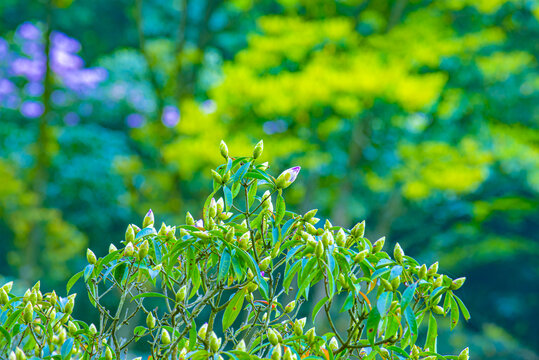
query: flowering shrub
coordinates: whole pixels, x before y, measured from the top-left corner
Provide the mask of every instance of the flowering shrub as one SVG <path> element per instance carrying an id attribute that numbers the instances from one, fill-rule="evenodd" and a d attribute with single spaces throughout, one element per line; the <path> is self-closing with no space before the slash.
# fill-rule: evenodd
<path id="1" fill-rule="evenodd" d="M 0 289 L 0 318 L 0 353 L 9 355 L 9 360 L 21 360 L 32 356 L 42 359 L 124 359 L 132 345 L 141 341 L 147 343 L 151 359 L 321 359 L 468 359 L 468 349 L 457 355 L 440 355 L 437 351 L 438 318 L 449 316 L 451 329 L 458 323 L 461 313 L 467 320 L 470 316 L 463 303 L 454 293 L 464 282 L 464 278 L 454 280 L 438 272 L 438 262 L 428 267 L 405 255 L 403 250 L 397 243 L 391 256 L 383 250 L 384 237 L 373 242 L 364 237 L 364 221 L 347 230 L 328 221 L 321 227 L 314 209 L 302 215 L 287 210 L 282 191 L 295 181 L 300 171 L 299 166 L 288 169 L 275 178 L 268 173 L 268 163 L 256 163 L 263 150 L 263 142 L 258 143 L 251 157 L 229 157 L 227 147 L 223 141 L 219 149 L 227 162 L 213 170 L 213 190 L 205 202 L 201 220 L 195 220 L 188 212 L 184 225 L 154 227 L 154 214 L 150 209 L 140 226 L 129 224 L 122 246 L 111 244 L 108 255 L 99 258 L 88 248 L 87 255 L 88 265 L 68 281 L 67 292 L 79 279 L 83 279 L 91 302 L 99 312 L 98 326 L 71 318 L 76 293 L 62 299 L 54 292 L 42 294 L 38 283 L 21 297 L 11 293 L 12 283 L 6 284 Z M 306 318 L 300 316 L 313 288 L 322 290 L 323 295 Z M 330 331 L 324 334 L 313 324 L 316 316 L 322 316 Z M 426 335 L 418 337 L 421 324 L 426 324 Z M 112 305 L 105 299 L 118 295 L 120 299 Z M 137 319 L 145 319 L 143 325 L 133 326 Z"/>

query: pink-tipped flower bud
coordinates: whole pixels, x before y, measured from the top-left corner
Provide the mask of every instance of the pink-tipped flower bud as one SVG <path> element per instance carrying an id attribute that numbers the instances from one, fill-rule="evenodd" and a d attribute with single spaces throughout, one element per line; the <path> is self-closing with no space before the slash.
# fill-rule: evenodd
<path id="1" fill-rule="evenodd" d="M 128 243 L 133 242 L 135 238 L 135 231 L 132 225 L 129 225 L 126 230 L 125 237 L 125 241 Z"/>
<path id="2" fill-rule="evenodd" d="M 363 222 L 358 223 L 352 228 L 351 233 L 354 237 L 358 238 L 362 238 L 364 236 L 365 228 L 365 221 L 361 221 Z"/>
<path id="3" fill-rule="evenodd" d="M 286 170 L 279 175 L 276 181 L 276 184 L 278 188 L 284 189 L 290 186 L 296 179 L 301 169 L 301 167 L 297 166 Z"/>
<path id="4" fill-rule="evenodd" d="M 145 216 L 143 220 L 143 228 L 149 227 L 154 225 L 154 215 L 152 210 L 150 209 Z"/>

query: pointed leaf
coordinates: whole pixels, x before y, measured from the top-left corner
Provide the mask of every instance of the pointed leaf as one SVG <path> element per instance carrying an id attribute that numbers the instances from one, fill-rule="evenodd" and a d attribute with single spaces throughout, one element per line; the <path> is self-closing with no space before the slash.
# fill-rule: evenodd
<path id="1" fill-rule="evenodd" d="M 242 289 L 235 294 L 230 302 L 227 306 L 224 312 L 222 326 L 223 324 L 223 331 L 225 331 L 233 324 L 240 312 L 242 308 L 246 293 L 246 289 Z"/>

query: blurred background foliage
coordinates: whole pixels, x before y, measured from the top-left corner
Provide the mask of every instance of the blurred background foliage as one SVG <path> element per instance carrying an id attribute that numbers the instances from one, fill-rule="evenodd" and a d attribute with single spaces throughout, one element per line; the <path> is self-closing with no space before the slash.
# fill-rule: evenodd
<path id="1" fill-rule="evenodd" d="M 471 322 L 441 336 L 440 349 L 454 352 L 469 344 L 473 359 L 537 359 L 539 351 L 539 246 L 537 232 L 539 221 L 539 71 L 539 2 L 532 0 L 274 0 L 41 0 L 2 0 L 0 8 L 0 275 L 32 285 L 39 277 L 46 288 L 62 286 L 69 273 L 81 268 L 85 246 L 104 254 L 110 242 L 121 239 L 127 223 L 138 222 L 149 207 L 166 223 L 183 221 L 186 209 L 197 214 L 210 187 L 210 167 L 220 163 L 218 144 L 224 138 L 233 154 L 248 154 L 259 139 L 265 139 L 264 159 L 273 162 L 274 173 L 293 165 L 303 166 L 300 178 L 286 194 L 298 213 L 314 207 L 337 225 L 347 226 L 366 218 L 369 238 L 386 235 L 390 243 L 399 242 L 407 252 L 427 263 L 440 259 L 441 270 L 452 276 L 468 276 L 462 296 L 472 312 Z"/>

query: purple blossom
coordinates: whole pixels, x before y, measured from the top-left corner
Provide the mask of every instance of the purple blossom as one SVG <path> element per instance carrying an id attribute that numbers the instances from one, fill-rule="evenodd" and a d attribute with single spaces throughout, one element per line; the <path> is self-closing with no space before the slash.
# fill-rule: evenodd
<path id="1" fill-rule="evenodd" d="M 103 68 L 86 68 L 88 69 L 71 70 L 71 71 L 60 74 L 65 85 L 69 88 L 76 91 L 83 91 L 88 89 L 92 89 L 96 88 L 98 84 L 106 79 L 108 75 L 107 71 Z"/>
<path id="2" fill-rule="evenodd" d="M 51 67 L 57 74 L 61 75 L 67 71 L 79 69 L 84 66 L 84 62 L 81 57 L 62 50 L 53 49 L 51 52 Z"/>
<path id="3" fill-rule="evenodd" d="M 202 104 L 200 106 L 202 112 L 206 114 L 210 114 L 215 112 L 217 108 L 216 102 L 210 99 L 209 99 L 202 102 Z"/>
<path id="4" fill-rule="evenodd" d="M 0 95 L 5 95 L 11 93 L 15 91 L 15 86 L 10 80 L 6 79 L 0 79 Z"/>
<path id="5" fill-rule="evenodd" d="M 51 39 L 53 46 L 59 50 L 71 53 L 75 53 L 81 51 L 81 45 L 79 41 L 64 34 L 63 33 L 54 31 L 51 35 Z"/>
<path id="6" fill-rule="evenodd" d="M 144 123 L 144 117 L 140 114 L 135 113 L 128 115 L 126 118 L 126 122 L 129 127 L 134 128 L 140 128 Z"/>
<path id="7" fill-rule="evenodd" d="M 41 35 L 41 31 L 33 24 L 29 22 L 24 22 L 24 23 L 20 25 L 16 31 L 16 34 L 22 38 L 28 40 L 35 40 L 39 39 Z"/>
<path id="8" fill-rule="evenodd" d="M 29 81 L 39 81 L 44 78 L 45 70 L 45 63 L 41 61 L 24 58 L 16 58 L 11 64 L 11 70 L 15 76 L 22 76 L 26 77 Z"/>
<path id="9" fill-rule="evenodd" d="M 43 94 L 44 88 L 43 84 L 39 82 L 29 82 L 25 87 L 25 92 L 30 96 L 39 96 Z"/>
<path id="10" fill-rule="evenodd" d="M 73 126 L 77 125 L 80 121 L 80 119 L 79 115 L 74 112 L 70 112 L 64 116 L 64 123 L 68 126 Z"/>
<path id="11" fill-rule="evenodd" d="M 42 115 L 44 111 L 44 106 L 42 103 L 34 101 L 25 101 L 21 106 L 20 111 L 22 115 L 28 118 L 36 118 Z"/>
<path id="12" fill-rule="evenodd" d="M 263 271 L 261 271 L 260 274 L 263 278 L 265 276 L 265 272 Z"/>
<path id="13" fill-rule="evenodd" d="M 56 90 L 52 92 L 51 97 L 52 102 L 56 105 L 60 105 L 59 106 L 65 105 L 67 101 L 67 97 L 65 91 L 61 90 Z"/>
<path id="14" fill-rule="evenodd" d="M 288 127 L 287 122 L 281 119 L 277 119 L 279 120 L 272 121 L 268 121 L 263 124 L 263 129 L 265 133 L 270 135 L 272 134 L 281 133 L 287 130 Z"/>
<path id="15" fill-rule="evenodd" d="M 15 94 L 11 93 L 5 96 L 5 100 L 3 106 L 6 108 L 12 109 L 16 109 L 18 108 L 20 103 L 20 98 Z"/>
<path id="16" fill-rule="evenodd" d="M 6 54 L 8 52 L 9 46 L 7 41 L 1 37 L 0 38 L 0 56 L 2 56 Z"/>
<path id="17" fill-rule="evenodd" d="M 44 61 L 45 57 L 44 46 L 41 44 L 37 42 L 25 42 L 22 46 L 22 52 L 27 55 L 35 59 L 39 59 Z"/>
<path id="18" fill-rule="evenodd" d="M 167 127 L 173 127 L 179 122 L 180 118 L 180 113 L 178 109 L 176 107 L 172 106 L 165 106 L 163 110 L 162 119 L 162 123 Z"/>

